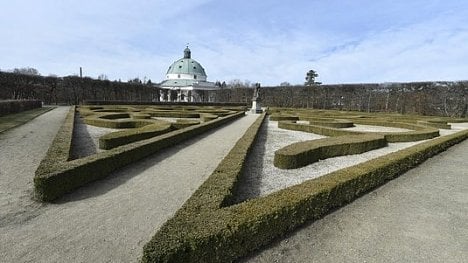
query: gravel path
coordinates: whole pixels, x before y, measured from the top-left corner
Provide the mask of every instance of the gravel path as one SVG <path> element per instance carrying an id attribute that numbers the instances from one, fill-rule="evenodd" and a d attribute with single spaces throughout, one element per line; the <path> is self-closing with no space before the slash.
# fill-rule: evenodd
<path id="1" fill-rule="evenodd" d="M 2 150 L 0 160 L 2 175 L 0 188 L 1 196 L 0 257 L 3 262 L 136 262 L 141 254 L 143 246 L 166 220 L 171 217 L 212 172 L 250 125 L 254 122 L 258 115 L 249 115 L 220 128 L 127 167 L 105 179 L 81 188 L 63 198 L 56 203 L 44 205 L 31 201 L 32 180 L 35 170 L 53 138 L 67 112 L 66 108 L 59 108 L 44 115 L 27 124 L 1 135 L 0 140 Z M 26 203 L 17 200 L 26 199 Z"/>
<path id="2" fill-rule="evenodd" d="M 411 131 L 408 129 L 392 127 L 379 126 L 369 125 L 354 124 L 354 127 L 342 128 L 343 130 L 347 130 L 365 132 L 404 132 Z"/>
<path id="3" fill-rule="evenodd" d="M 428 160 L 424 163 L 346 206 L 302 228 L 260 252 L 241 262 L 380 262 L 467 262 L 468 251 L 468 141 L 467 140 Z"/>
<path id="4" fill-rule="evenodd" d="M 304 132 L 287 130 L 278 128 L 277 121 L 266 120 L 259 136 L 257 145 L 253 149 L 249 157 L 247 166 L 243 176 L 243 180 L 238 190 L 237 199 L 237 203 L 248 199 L 266 195 L 293 185 L 299 184 L 307 180 L 319 177 L 337 170 L 352 166 L 414 145 L 425 141 L 398 143 L 390 143 L 385 147 L 360 154 L 344 156 L 326 159 L 298 169 L 279 169 L 273 165 L 274 152 L 279 149 L 295 142 L 325 138 L 324 136 Z M 392 131 L 408 131 L 405 129 L 401 129 L 385 127 L 360 125 L 356 128 L 361 131 L 385 132 Z"/>
<path id="5" fill-rule="evenodd" d="M 43 205 L 32 200 L 33 186 L 32 180 L 35 171 L 40 162 L 44 157 L 50 145 L 68 112 L 69 107 L 59 107 L 34 119 L 27 123 L 0 134 L 0 221 L 1 235 L 3 236 L 3 227 L 10 224 L 19 224 L 28 220 L 38 214 L 38 211 Z M 2 239 L 1 245 L 5 244 Z"/>
<path id="6" fill-rule="evenodd" d="M 83 122 L 78 113 L 75 117 L 74 130 L 74 138 L 73 142 L 72 147 L 71 159 L 77 159 L 81 158 L 101 152 L 106 151 L 99 148 L 99 139 L 101 136 L 117 131 L 124 130 L 126 129 L 117 129 L 100 127 L 88 125 Z"/>

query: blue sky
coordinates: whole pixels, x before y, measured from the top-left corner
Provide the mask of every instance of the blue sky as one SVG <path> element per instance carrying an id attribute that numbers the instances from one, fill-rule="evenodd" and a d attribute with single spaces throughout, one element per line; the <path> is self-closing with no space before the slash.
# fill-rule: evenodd
<path id="1" fill-rule="evenodd" d="M 392 82 L 430 80 L 468 80 L 468 1 L 460 0 L 379 0 L 279 1 L 251 0 L 225 1 L 191 0 L 180 1 L 118 0 L 44 1 L 24 0 L 11 1 L 0 0 L 0 69 L 5 70 L 22 67 L 35 67 L 42 75 L 55 74 L 61 76 L 77 74 L 81 65 L 85 75 L 95 78 L 102 73 L 112 79 L 150 78 L 154 83 L 162 80 L 169 65 L 182 56 L 186 43 L 190 44 L 193 58 L 203 65 L 211 81 L 247 80 L 265 85 L 277 85 L 284 81 L 294 84 L 303 84 L 306 71 L 313 69 L 319 73 L 318 81 L 329 84 L 334 83 Z"/>

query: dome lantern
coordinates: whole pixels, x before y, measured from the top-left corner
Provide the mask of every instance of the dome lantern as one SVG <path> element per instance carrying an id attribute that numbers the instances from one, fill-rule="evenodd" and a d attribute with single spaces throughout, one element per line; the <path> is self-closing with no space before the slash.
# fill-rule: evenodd
<path id="1" fill-rule="evenodd" d="M 191 58 L 191 52 L 189 48 L 188 49 L 188 45 L 184 50 L 184 58 L 189 59 Z"/>

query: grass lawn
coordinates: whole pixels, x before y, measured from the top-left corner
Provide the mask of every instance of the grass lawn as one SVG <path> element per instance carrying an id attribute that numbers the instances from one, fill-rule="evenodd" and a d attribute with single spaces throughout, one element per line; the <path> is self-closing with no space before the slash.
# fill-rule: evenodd
<path id="1" fill-rule="evenodd" d="M 18 113 L 8 115 L 0 117 L 0 133 L 23 124 L 55 108 L 56 107 L 41 107 L 43 108 L 39 108 L 26 111 Z"/>

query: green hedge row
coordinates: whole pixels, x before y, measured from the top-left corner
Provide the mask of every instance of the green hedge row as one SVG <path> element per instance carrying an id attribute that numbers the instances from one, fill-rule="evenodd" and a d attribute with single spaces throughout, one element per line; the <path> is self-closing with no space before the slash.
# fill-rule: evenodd
<path id="1" fill-rule="evenodd" d="M 308 121 L 310 125 L 322 126 L 326 127 L 337 128 L 343 128 L 354 127 L 354 123 L 352 121 L 346 120 L 337 119 L 319 118 L 303 117 L 299 117 L 300 120 Z"/>
<path id="2" fill-rule="evenodd" d="M 418 129 L 406 132 L 383 132 L 373 133 L 383 135 L 388 142 L 403 142 L 416 141 L 434 138 L 439 136 L 439 130 L 434 128 L 414 124 L 390 122 L 360 120 L 354 123 L 373 125 L 402 128 L 411 129 Z M 277 123 L 279 128 L 299 131 L 308 132 L 331 137 L 348 135 L 367 134 L 371 134 L 371 133 L 337 129 L 314 125 L 300 124 L 289 121 L 281 121 Z"/>
<path id="3" fill-rule="evenodd" d="M 357 124 L 374 125 L 379 126 L 401 128 L 413 130 L 406 132 L 384 132 L 378 133 L 385 135 L 386 140 L 389 142 L 406 142 L 423 140 L 430 139 L 440 136 L 438 129 L 434 128 L 411 123 L 400 122 L 384 121 L 373 119 L 357 119 L 352 121 Z"/>
<path id="4" fill-rule="evenodd" d="M 438 120 L 437 121 L 433 120 L 421 120 L 417 121 L 417 124 L 428 126 L 436 128 L 445 129 L 451 129 L 451 125 L 447 124 L 447 122 L 446 121 Z"/>
<path id="5" fill-rule="evenodd" d="M 387 145 L 387 141 L 385 140 L 384 136 L 376 134 L 368 134 L 364 135 L 357 135 L 333 137 L 295 143 L 282 148 L 276 151 L 274 157 L 274 165 L 279 168 L 284 169 L 292 169 L 299 168 L 324 159 L 340 156 L 358 154 L 372 150 L 384 147 Z"/>
<path id="6" fill-rule="evenodd" d="M 114 132 L 104 135 L 99 138 L 99 148 L 107 150 L 134 142 L 143 140 L 169 132 L 175 129 L 169 122 L 165 122 L 161 121 L 161 122 L 156 123 L 144 126 L 144 127 L 126 130 Z"/>
<path id="7" fill-rule="evenodd" d="M 91 115 L 93 116 L 88 116 L 83 119 L 84 123 L 94 126 L 108 128 L 120 129 L 125 128 L 140 128 L 154 123 L 155 122 L 151 120 L 141 119 L 123 119 L 123 120 L 103 118 L 102 119 L 102 116 Z M 129 114 L 124 114 L 127 115 Z M 125 115 L 120 115 L 123 116 Z"/>
<path id="8" fill-rule="evenodd" d="M 364 132 L 361 132 L 346 130 L 332 128 L 321 126 L 304 124 L 300 124 L 290 121 L 279 121 L 278 123 L 278 127 L 284 129 L 313 133 L 321 135 L 333 137 L 338 136 L 349 135 L 353 135 L 364 134 Z"/>
<path id="9" fill-rule="evenodd" d="M 72 147 L 73 134 L 75 119 L 75 106 L 71 106 L 71 107 L 64 121 L 47 152 L 45 157 L 41 161 L 35 173 L 38 174 L 47 174 L 51 173 L 60 168 L 61 164 L 66 163 L 70 158 Z"/>
<path id="10" fill-rule="evenodd" d="M 200 113 L 200 118 L 202 122 L 206 122 L 218 118 L 218 115 L 214 114 L 206 113 Z"/>
<path id="11" fill-rule="evenodd" d="M 172 127 L 176 129 L 183 129 L 183 128 L 191 126 L 200 124 L 202 122 L 200 121 L 195 119 L 193 120 L 177 119 L 175 123 L 171 123 Z M 215 117 L 213 120 L 216 119 Z"/>
<path id="12" fill-rule="evenodd" d="M 88 183 L 105 177 L 114 171 L 166 148 L 177 144 L 188 139 L 229 122 L 245 115 L 243 111 L 216 120 L 174 131 L 155 137 L 119 147 L 100 153 L 83 158 L 61 163 L 57 165 L 47 163 L 42 168 L 37 170 L 34 179 L 35 194 L 41 201 L 51 201 L 79 187 Z M 62 137 L 63 133 L 58 133 L 54 142 L 59 142 L 65 139 Z M 54 144 L 50 147 L 55 148 Z"/>
<path id="13" fill-rule="evenodd" d="M 246 140 L 238 144 L 231 150 L 237 154 L 228 155 L 209 178 L 191 197 L 175 215 L 174 217 L 167 221 L 144 247 L 142 262 L 230 262 L 262 247 L 307 222 L 321 217 L 326 213 L 353 200 L 363 194 L 407 171 L 447 148 L 468 138 L 468 130 L 442 137 L 344 169 L 326 175 L 279 191 L 266 196 L 229 206 L 228 200 L 235 190 L 237 178 L 241 174 L 249 143 L 253 143 L 254 139 Z M 248 138 L 255 138 L 253 134 L 245 134 Z"/>
<path id="14" fill-rule="evenodd" d="M 24 111 L 42 107 L 42 102 L 37 100 L 0 100 L 0 116 L 4 116 L 9 114 L 18 113 Z"/>
<path id="15" fill-rule="evenodd" d="M 135 112 L 131 114 L 131 118 L 136 119 L 151 119 L 151 115 L 149 114 L 137 112 Z"/>
<path id="16" fill-rule="evenodd" d="M 178 111 L 170 110 L 166 111 L 160 110 L 156 111 L 152 110 L 153 111 L 145 111 L 141 112 L 144 113 L 148 114 L 152 117 L 158 117 L 177 118 L 198 118 L 200 117 L 200 113 L 191 111 Z"/>
<path id="17" fill-rule="evenodd" d="M 271 121 L 298 121 L 299 119 L 299 117 L 297 116 L 289 115 L 275 114 L 271 114 L 269 118 L 270 118 Z"/>

